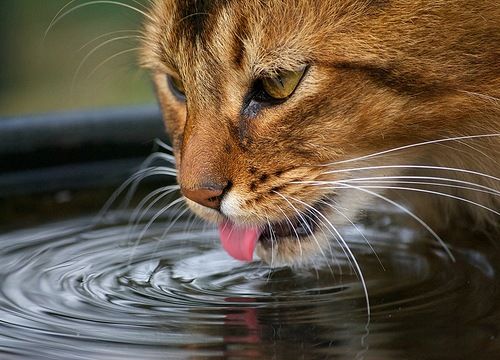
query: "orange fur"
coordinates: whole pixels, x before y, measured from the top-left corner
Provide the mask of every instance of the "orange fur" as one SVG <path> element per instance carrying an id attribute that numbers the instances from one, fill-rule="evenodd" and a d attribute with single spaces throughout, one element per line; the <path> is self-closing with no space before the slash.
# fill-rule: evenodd
<path id="1" fill-rule="evenodd" d="M 500 19 L 500 7 L 495 0 L 470 1 L 462 0 L 335 0 L 325 1 L 303 0 L 226 0 L 200 1 L 156 0 L 150 11 L 152 19 L 145 24 L 146 38 L 142 52 L 142 64 L 152 69 L 167 129 L 171 136 L 180 173 L 179 181 L 184 188 L 197 188 L 204 184 L 230 181 L 232 185 L 222 204 L 223 214 L 187 201 L 197 214 L 214 222 L 226 217 L 239 224 L 265 226 L 267 221 L 278 222 L 308 208 L 302 202 L 312 205 L 328 196 L 346 208 L 347 217 L 355 217 L 374 197 L 353 189 L 333 189 L 296 182 L 333 181 L 362 176 L 415 175 L 437 176 L 473 182 L 499 190 L 499 180 L 465 173 L 388 168 L 358 172 L 324 172 L 357 166 L 416 164 L 468 169 L 499 177 L 500 137 L 494 137 L 417 147 L 375 158 L 327 167 L 325 165 L 409 144 L 455 136 L 498 133 L 500 129 Z M 309 69 L 293 95 L 285 103 L 262 108 L 252 119 L 242 115 L 242 105 L 254 80 L 284 70 L 293 70 L 308 63 Z M 495 234 L 498 230 L 498 216 L 475 206 L 458 201 L 418 193 L 408 201 L 435 228 L 450 226 L 445 219 L 460 216 L 465 211 Z M 295 263 L 305 261 L 327 245 L 328 240 L 318 234 L 318 239 L 303 239 L 299 252 L 297 241 L 282 241 L 273 256 L 277 263 Z M 455 189 L 438 190 L 466 198 L 499 211 L 498 195 Z M 175 99 L 166 82 L 165 74 L 180 77 L 186 87 L 187 103 Z M 346 220 L 330 211 L 326 214 L 333 224 L 343 224 Z M 271 250 L 261 246 L 258 251 L 264 259 L 271 260 Z"/>

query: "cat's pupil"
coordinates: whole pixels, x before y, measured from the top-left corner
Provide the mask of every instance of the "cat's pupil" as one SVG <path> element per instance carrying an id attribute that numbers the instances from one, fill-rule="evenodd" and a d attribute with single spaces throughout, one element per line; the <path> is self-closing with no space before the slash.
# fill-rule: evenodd
<path id="1" fill-rule="evenodd" d="M 262 85 L 265 92 L 271 97 L 275 99 L 282 100 L 287 98 L 292 95 L 297 87 L 305 72 L 306 68 L 304 65 L 295 71 L 283 71 L 279 72 L 276 76 L 264 78 L 262 80 Z"/>

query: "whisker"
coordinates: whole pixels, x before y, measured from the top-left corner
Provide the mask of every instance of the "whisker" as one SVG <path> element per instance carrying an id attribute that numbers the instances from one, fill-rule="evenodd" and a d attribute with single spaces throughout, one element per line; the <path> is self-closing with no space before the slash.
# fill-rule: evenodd
<path id="1" fill-rule="evenodd" d="M 471 204 L 480 207 L 497 215 L 500 215 L 500 212 L 486 206 L 463 197 L 457 196 L 450 194 L 429 190 L 416 188 L 412 188 L 396 186 L 388 186 L 366 185 L 358 186 L 364 188 L 381 189 L 385 189 L 404 190 L 427 193 L 451 198 Z M 495 196 L 500 194 L 478 189 L 466 187 L 440 183 L 423 182 L 403 181 L 398 181 L 398 185 L 400 183 L 419 184 L 424 185 L 441 186 L 455 188 L 464 189 L 486 193 L 490 194 Z M 343 180 L 331 182 L 322 182 L 322 183 L 338 185 L 337 189 L 341 189 L 343 184 L 350 183 L 364 182 L 373 183 L 384 183 L 384 180 L 364 180 L 352 179 L 350 180 Z M 391 184 L 394 184 L 394 182 L 390 181 L 385 181 Z M 326 187 L 327 190 L 331 187 Z M 320 184 L 313 184 L 316 185 L 322 185 Z"/>
<path id="2" fill-rule="evenodd" d="M 185 233 L 189 233 L 197 220 L 199 220 L 197 216 L 192 212 L 191 211 L 188 217 L 184 226 L 184 231 Z"/>
<path id="3" fill-rule="evenodd" d="M 140 47 L 134 47 L 136 48 L 127 49 L 119 52 L 107 58 L 98 64 L 97 65 L 90 73 L 86 78 L 87 80 L 93 76 L 100 68 L 113 59 L 125 54 L 139 50 L 140 50 Z"/>
<path id="4" fill-rule="evenodd" d="M 168 151 L 172 154 L 173 154 L 173 147 L 167 144 L 160 139 L 156 138 L 154 141 L 156 145 L 163 149 Z M 172 158 L 174 161 L 175 163 L 175 159 L 172 155 Z"/>
<path id="5" fill-rule="evenodd" d="M 419 217 L 409 210 L 400 204 L 384 196 L 363 188 L 344 183 L 342 185 L 367 193 L 371 195 L 379 198 L 395 206 L 407 214 L 414 219 L 424 227 L 437 241 L 443 248 L 452 261 L 455 262 L 455 258 L 446 244 L 432 228 L 424 221 Z"/>
<path id="6" fill-rule="evenodd" d="M 45 41 L 48 34 L 55 24 L 56 19 L 58 19 L 59 15 L 67 8 L 72 4 L 78 0 L 71 0 L 62 7 L 56 14 L 52 19 L 44 33 L 43 39 L 42 42 L 46 42 Z"/>
<path id="7" fill-rule="evenodd" d="M 71 2 L 67 4 L 58 12 L 49 25 L 45 33 L 45 37 L 52 28 L 64 18 L 68 15 L 79 9 L 86 7 L 100 4 L 104 4 L 115 5 L 130 9 L 142 15 L 151 21 L 154 21 L 154 18 L 145 12 L 129 4 L 117 1 L 109 0 L 98 0 L 92 1 L 77 5 L 68 10 L 64 11 L 70 5 L 76 1 L 72 0 Z"/>
<path id="8" fill-rule="evenodd" d="M 150 10 L 148 8 L 148 7 L 139 1 L 137 0 L 129 0 L 133 2 L 144 9 L 146 11 Z M 152 4 L 152 1 L 151 0 L 147 1 L 151 4 Z"/>
<path id="9" fill-rule="evenodd" d="M 169 185 L 156 189 L 143 198 L 140 202 L 135 208 L 130 217 L 130 221 L 136 221 L 134 220 L 140 221 L 151 208 L 153 206 L 160 200 L 165 196 L 175 191 L 180 189 L 180 185 Z M 147 207 L 143 210 L 144 206 L 153 198 L 155 198 Z"/>
<path id="10" fill-rule="evenodd" d="M 327 237 L 327 234 L 326 234 L 324 229 L 328 229 L 327 230 L 335 239 L 337 241 L 336 237 L 328 227 L 326 223 L 319 218 L 316 214 L 312 213 L 312 217 L 306 214 L 304 215 L 310 220 L 317 226 L 325 237 Z M 329 252 L 332 256 L 332 261 L 337 262 L 339 266 L 340 272 L 341 275 L 342 273 L 340 264 L 338 261 L 337 257 L 335 256 L 335 252 L 332 248 L 332 245 L 330 241 L 327 241 L 328 248 Z M 326 264 L 328 267 L 333 278 L 335 279 L 335 274 L 328 260 L 326 260 Z M 319 248 L 319 245 L 317 241 L 316 242 L 316 243 Z M 349 260 L 349 259 L 346 254 L 346 258 Z M 325 254 L 325 259 L 327 259 L 326 255 Z M 351 267 L 352 269 L 352 264 Z"/>
<path id="11" fill-rule="evenodd" d="M 143 38 L 145 38 L 145 35 L 143 31 L 137 30 L 129 29 L 131 30 L 117 30 L 105 33 L 100 35 L 89 41 L 80 47 L 77 51 L 81 51 L 92 44 L 101 39 L 110 36 L 123 33 L 136 33 Z"/>
<path id="12" fill-rule="evenodd" d="M 491 179 L 496 181 L 500 181 L 500 178 L 488 174 L 467 169 L 456 168 L 452 167 L 437 166 L 423 165 L 414 165 L 410 164 L 408 165 L 391 165 L 369 166 L 361 167 L 346 169 L 329 170 L 323 173 L 328 174 L 348 172 L 355 171 L 374 170 L 389 169 L 396 169 L 400 168 L 405 169 L 421 169 L 430 170 L 449 171 L 470 174 L 479 176 Z"/>
<path id="13" fill-rule="evenodd" d="M 129 255 L 129 260 L 126 266 L 130 266 L 132 261 L 135 254 L 136 249 L 140 243 L 146 233 L 154 222 L 162 215 L 167 211 L 174 206 L 178 206 L 180 202 L 183 206 L 182 200 L 184 200 L 183 197 L 180 197 L 158 211 L 146 225 L 139 235 L 135 241 L 131 251 Z M 158 241 L 155 246 L 155 250 L 156 250 L 160 242 L 156 239 Z"/>
<path id="14" fill-rule="evenodd" d="M 324 258 L 333 276 L 333 271 L 330 266 L 328 259 L 324 251 L 316 237 L 301 213 L 284 195 L 276 191 L 272 191 L 283 198 L 297 214 L 299 218 L 299 220 L 307 229 L 311 235 L 316 244 L 318 248 L 318 249 Z"/>
<path id="15" fill-rule="evenodd" d="M 188 211 L 189 211 L 189 207 L 185 206 L 187 207 L 179 213 L 170 223 L 168 227 L 165 229 L 160 238 L 161 239 L 165 239 L 166 236 L 170 230 L 181 217 Z"/>
<path id="16" fill-rule="evenodd" d="M 188 15 L 182 18 L 178 21 L 178 24 L 191 17 L 202 15 L 210 16 L 212 14 L 205 12 L 197 12 Z"/>
<path id="17" fill-rule="evenodd" d="M 95 217 L 92 223 L 95 225 L 99 223 L 115 202 L 128 186 L 132 184 L 134 185 L 137 184 L 144 179 L 148 177 L 156 175 L 171 176 L 175 176 L 175 173 L 172 173 L 160 167 L 153 168 L 148 168 L 142 169 L 136 172 L 132 175 L 119 186 L 112 194 Z M 165 169 L 173 170 L 169 168 Z M 130 195 L 130 189 L 129 192 Z"/>
<path id="18" fill-rule="evenodd" d="M 367 326 L 369 325 L 371 316 L 371 311 L 368 291 L 365 279 L 358 262 L 355 257 L 345 240 L 340 233 L 332 223 L 319 211 L 310 205 L 300 200 L 293 197 L 289 197 L 292 199 L 300 203 L 309 208 L 323 218 L 331 227 L 337 234 L 346 248 L 350 256 L 351 257 L 356 268 L 356 272 L 361 282 L 364 291 L 366 304 L 367 308 Z"/>
<path id="19" fill-rule="evenodd" d="M 153 223 L 161 216 L 167 211 L 174 206 L 178 204 L 184 200 L 184 197 L 178 197 L 180 198 L 174 200 L 170 203 L 158 211 L 148 222 L 140 233 L 135 242 L 134 250 L 132 252 L 130 256 L 133 257 L 134 252 L 135 248 L 140 242 Z"/>
<path id="20" fill-rule="evenodd" d="M 500 195 L 500 191 L 493 188 L 472 182 L 451 178 L 428 176 L 415 176 L 398 175 L 394 176 L 379 176 L 345 179 L 329 181 L 325 180 L 299 181 L 291 182 L 291 183 L 316 185 L 329 184 L 340 184 L 346 182 L 367 182 L 374 181 L 372 182 L 405 183 L 402 179 L 415 180 L 434 180 L 469 185 L 471 186 L 460 186 L 438 182 L 428 182 L 406 181 L 408 183 L 435 185 L 447 186 L 455 188 L 466 189 L 487 193 L 493 195 Z"/>
<path id="21" fill-rule="evenodd" d="M 135 176 L 133 181 L 129 183 L 130 187 L 123 199 L 121 206 L 123 208 L 127 208 L 131 201 L 133 197 L 136 192 L 138 187 L 143 180 L 149 177 L 156 176 L 170 176 L 175 177 L 177 173 L 171 170 L 174 170 L 168 167 L 163 167 L 157 166 L 155 167 L 150 167 L 143 170 L 139 170 L 135 173 L 139 176 Z"/>
<path id="22" fill-rule="evenodd" d="M 297 232 L 293 224 L 289 218 L 279 205 L 277 205 L 278 209 L 281 211 L 284 216 L 286 220 L 290 226 L 296 237 L 297 243 L 299 246 L 299 250 L 301 258 L 303 256 L 303 252 L 301 242 Z"/>
<path id="23" fill-rule="evenodd" d="M 424 185 L 442 187 L 454 189 L 467 190 L 488 194 L 494 196 L 500 196 L 500 194 L 496 191 L 478 189 L 473 187 L 457 185 L 450 184 L 437 182 L 408 181 L 397 181 L 396 185 L 403 184 Z M 362 180 L 358 181 L 354 180 L 352 181 L 345 181 L 349 183 L 355 182 L 353 183 L 369 183 L 382 184 L 386 183 L 395 185 L 395 182 L 391 180 L 383 181 L 385 180 Z"/>
<path id="24" fill-rule="evenodd" d="M 462 145 L 467 147 L 476 152 L 480 154 L 484 157 L 492 161 L 497 162 L 499 161 L 494 159 L 493 158 L 483 151 L 473 146 L 473 145 L 461 140 L 457 141 Z"/>
<path id="25" fill-rule="evenodd" d="M 174 165 L 175 163 L 175 157 L 172 155 L 166 153 L 160 152 L 155 152 L 151 154 L 145 159 L 145 163 L 146 161 L 148 165 L 152 163 L 156 160 L 163 160 Z M 172 168 L 173 171 L 177 172 L 176 168 Z"/>
<path id="26" fill-rule="evenodd" d="M 500 99 L 496 97 L 490 95 L 474 92 L 463 90 L 458 90 L 461 92 L 470 95 L 482 98 L 490 101 L 497 105 L 500 101 Z"/>
<path id="27" fill-rule="evenodd" d="M 468 199 L 461 197 L 453 195 L 425 189 L 412 188 L 395 186 L 382 186 L 365 185 L 357 187 L 367 189 L 369 188 L 374 189 L 386 189 L 405 190 L 419 192 L 432 194 L 447 197 L 468 203 L 482 208 L 495 214 L 500 216 L 500 212 L 497 211 L 486 206 Z"/>
<path id="28" fill-rule="evenodd" d="M 130 229 L 129 234 L 131 234 L 137 227 L 140 222 L 144 217 L 151 209 L 154 205 L 167 196 L 176 190 L 177 190 L 181 187 L 178 185 L 171 185 L 157 189 L 149 194 L 143 199 L 141 201 L 131 215 L 129 222 Z M 156 196 L 156 198 L 152 201 L 148 205 L 144 210 L 143 206 Z"/>
<path id="29" fill-rule="evenodd" d="M 189 207 L 184 203 L 180 204 L 185 207 L 170 223 L 170 224 L 160 237 L 156 238 L 156 242 L 157 241 L 153 250 L 153 253 L 156 253 L 161 242 L 166 236 L 168 232 L 187 211 L 189 211 Z"/>
<path id="30" fill-rule="evenodd" d="M 96 46 L 90 51 L 88 52 L 84 58 L 83 58 L 78 66 L 72 79 L 71 91 L 73 92 L 76 84 L 77 80 L 82 68 L 90 57 L 96 52 L 103 47 L 109 44 L 117 41 L 136 38 L 136 39 L 140 39 L 144 38 L 142 36 L 134 35 L 131 35 L 127 36 L 122 36 L 109 39 Z"/>
<path id="31" fill-rule="evenodd" d="M 379 263 L 383 271 L 387 271 L 382 263 L 380 258 L 377 253 L 364 234 L 359 228 L 350 218 L 337 208 L 333 205 L 325 201 L 320 201 L 324 204 L 330 207 L 349 222 L 354 229 L 360 234 L 367 244 Z"/>
<path id="32" fill-rule="evenodd" d="M 271 225 L 269 220 L 266 215 L 267 222 L 269 227 L 271 240 L 271 267 L 273 267 L 274 259 L 274 252 L 275 254 L 274 244 L 278 245 L 277 244 L 275 234 L 275 233 Z"/>
<path id="33" fill-rule="evenodd" d="M 142 163 L 138 171 L 139 172 L 153 164 L 157 160 L 164 160 L 171 163 L 170 158 L 171 156 L 167 154 L 159 152 L 156 152 L 149 155 Z M 124 200 L 124 206 L 128 206 L 129 203 L 139 184 L 142 179 L 137 179 L 139 180 L 133 183 Z M 175 177 L 177 175 L 177 171 L 175 168 L 165 167 L 152 167 L 151 169 L 163 170 L 171 175 Z M 151 175 L 157 175 L 156 173 Z"/>
<path id="34" fill-rule="evenodd" d="M 175 157 L 172 155 L 166 153 L 158 152 L 157 152 L 155 156 L 156 156 L 156 159 L 163 160 L 173 165 L 177 164 L 176 163 Z M 173 168 L 176 172 L 177 170 Z"/>
<path id="35" fill-rule="evenodd" d="M 500 136 L 500 133 L 489 133 L 491 134 L 486 134 L 463 136 L 453 137 L 433 140 L 421 142 L 394 148 L 355 158 L 333 162 L 332 163 L 321 165 L 324 166 L 330 166 L 338 164 L 346 163 L 363 160 L 369 159 L 378 156 L 383 155 L 394 152 L 416 147 L 445 142 L 450 141 L 462 140 L 483 138 L 494 137 Z"/>
<path id="36" fill-rule="evenodd" d="M 269 218 L 266 213 L 265 216 L 270 235 L 271 247 L 271 262 L 270 267 L 273 268 L 274 258 L 274 240 L 273 238 L 274 232 L 271 225 Z M 268 274 L 267 281 L 265 282 L 269 282 L 271 274 L 271 270 Z"/>

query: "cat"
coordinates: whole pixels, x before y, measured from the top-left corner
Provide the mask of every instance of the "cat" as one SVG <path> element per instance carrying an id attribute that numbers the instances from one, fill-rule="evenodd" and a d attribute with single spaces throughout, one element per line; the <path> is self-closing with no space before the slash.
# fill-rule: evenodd
<path id="1" fill-rule="evenodd" d="M 218 224 L 222 243 L 227 252 L 237 259 L 251 260 L 255 251 L 260 258 L 274 266 L 306 264 L 325 253 L 334 239 L 347 246 L 337 228 L 354 222 L 372 202 L 381 202 L 397 208 L 435 237 L 452 256 L 439 234 L 469 218 L 469 228 L 477 227 L 496 239 L 499 233 L 500 157 L 500 7 L 498 1 L 434 0 L 154 0 L 147 15 L 141 54 L 142 65 L 151 70 L 166 128 L 171 137 L 181 191 L 191 210 L 202 218 Z"/>

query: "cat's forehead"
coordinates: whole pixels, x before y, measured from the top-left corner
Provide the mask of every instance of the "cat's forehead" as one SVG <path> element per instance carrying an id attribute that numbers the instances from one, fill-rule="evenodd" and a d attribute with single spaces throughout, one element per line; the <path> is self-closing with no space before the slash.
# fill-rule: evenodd
<path id="1" fill-rule="evenodd" d="M 310 43 L 313 39 L 317 20 L 316 12 L 322 9 L 306 6 L 307 1 L 292 1 L 287 4 L 281 1 L 233 0 L 164 0 L 157 3 L 157 40 L 162 59 L 171 67 L 177 68 L 197 66 L 195 64 L 210 62 L 224 65 L 245 66 L 250 67 L 256 72 L 273 70 L 273 68 L 293 68 L 302 62 L 312 47 Z"/>
<path id="2" fill-rule="evenodd" d="M 183 36 L 194 41 L 199 40 L 208 40 L 215 26 L 221 19 L 222 14 L 226 15 L 226 20 L 228 19 L 227 14 L 232 0 L 185 0 L 185 1 L 175 1 L 175 11 L 171 13 L 174 21 L 172 27 L 176 34 Z"/>

